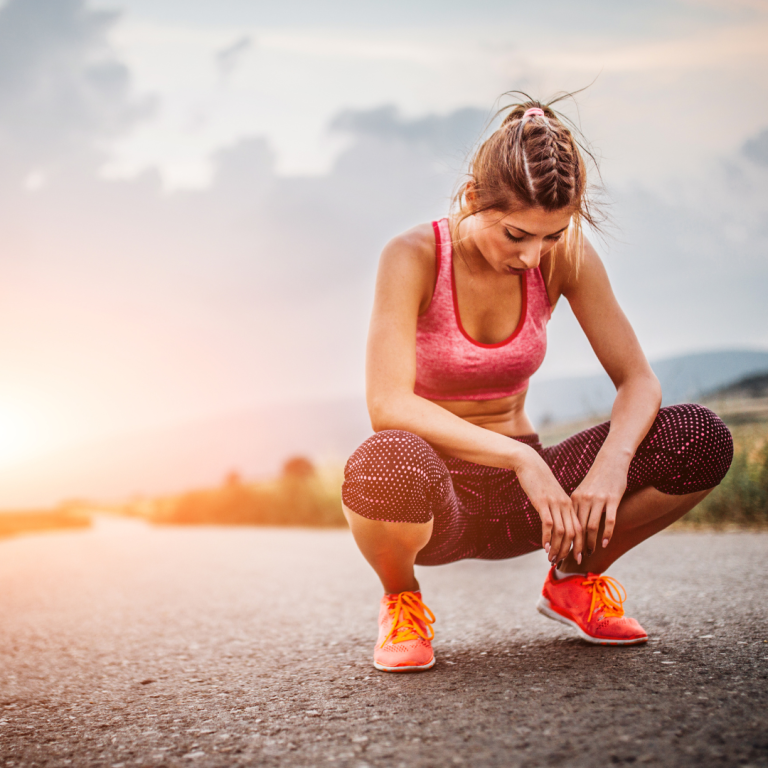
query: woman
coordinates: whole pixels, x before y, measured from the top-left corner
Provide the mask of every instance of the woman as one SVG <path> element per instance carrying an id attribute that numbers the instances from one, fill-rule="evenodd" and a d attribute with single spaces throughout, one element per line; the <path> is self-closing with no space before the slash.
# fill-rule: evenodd
<path id="1" fill-rule="evenodd" d="M 684 515 L 721 481 L 732 459 L 732 436 L 717 415 L 697 404 L 660 408 L 661 389 L 617 300 L 596 251 L 581 234 L 581 221 L 594 223 L 589 205 L 585 164 L 574 137 L 549 105 L 530 100 L 512 107 L 497 131 L 480 147 L 470 165 L 469 180 L 457 196 L 452 217 L 419 226 L 393 239 L 382 252 L 368 342 L 367 401 L 375 433 L 348 460 L 343 488 L 344 511 L 358 546 L 384 585 L 373 665 L 384 671 L 420 671 L 434 666 L 431 625 L 436 618 L 423 602 L 413 564 L 437 565 L 465 558 L 502 559 L 544 548 L 551 564 L 537 608 L 546 616 L 570 625 L 588 642 L 616 645 L 644 643 L 648 636 L 636 620 L 623 616 L 624 588 L 603 573 L 619 556 Z M 579 433 L 558 445 L 543 448 L 523 408 L 529 379 L 545 357 L 547 321 L 561 296 L 565 297 L 617 391 L 610 421 Z"/>

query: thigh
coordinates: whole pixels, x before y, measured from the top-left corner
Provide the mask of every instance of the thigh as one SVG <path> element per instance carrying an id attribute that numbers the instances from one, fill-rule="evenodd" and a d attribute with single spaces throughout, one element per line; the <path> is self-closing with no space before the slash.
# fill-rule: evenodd
<path id="1" fill-rule="evenodd" d="M 439 495 L 433 498 L 432 508 L 434 521 L 432 534 L 428 543 L 418 554 L 415 562 L 419 565 L 439 565 L 474 557 L 477 550 L 477 516 L 473 499 L 467 497 L 461 484 L 456 482 L 455 473 L 457 463 L 461 465 L 460 472 L 466 472 L 477 466 L 462 460 L 441 456 L 449 479 Z M 454 465 L 454 473 L 448 468 L 449 463 Z"/>
<path id="2" fill-rule="evenodd" d="M 451 518 L 460 522 L 461 534 L 452 539 L 451 560 L 466 558 L 489 559 L 505 559 L 525 554 L 541 547 L 541 522 L 537 512 L 521 487 L 514 471 L 470 463 L 453 457 L 442 456 L 450 475 L 457 504 L 457 511 Z M 517 438 L 537 449 L 542 450 L 537 437 L 533 435 Z"/>
<path id="3" fill-rule="evenodd" d="M 570 496 L 584 479 L 592 466 L 608 434 L 610 427 L 610 422 L 605 422 L 577 433 L 563 441 L 555 445 L 543 448 L 541 455 L 564 490 Z"/>
<path id="4" fill-rule="evenodd" d="M 733 453 L 732 438 L 725 424 L 710 410 L 695 404 L 682 404 L 662 408 L 636 451 L 628 470 L 627 491 L 634 491 L 647 487 L 653 487 L 667 494 L 680 495 L 712 488 L 722 480 L 730 465 Z M 575 434 L 559 444 L 543 449 L 542 456 L 563 488 L 569 495 L 573 493 L 589 471 L 609 432 L 611 422 L 605 422 Z"/>
<path id="5" fill-rule="evenodd" d="M 471 530 L 472 519 L 454 489 L 452 478 L 443 458 L 425 441 L 417 435 L 402 430 L 386 430 L 377 433 L 363 443 L 350 458 L 346 465 L 342 494 L 343 503 L 356 514 L 374 521 L 397 523 L 433 523 L 430 541 L 417 557 L 417 564 L 440 564 L 473 556 L 474 546 Z"/>

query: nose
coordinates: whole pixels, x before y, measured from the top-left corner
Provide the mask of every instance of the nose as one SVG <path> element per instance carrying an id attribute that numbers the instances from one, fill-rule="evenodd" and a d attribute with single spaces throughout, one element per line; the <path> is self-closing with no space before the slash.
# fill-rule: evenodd
<path id="1" fill-rule="evenodd" d="M 527 269 L 531 269 L 536 267 L 539 265 L 541 258 L 541 253 L 543 245 L 543 241 L 534 241 L 528 244 L 519 252 L 518 257 L 524 264 Z"/>

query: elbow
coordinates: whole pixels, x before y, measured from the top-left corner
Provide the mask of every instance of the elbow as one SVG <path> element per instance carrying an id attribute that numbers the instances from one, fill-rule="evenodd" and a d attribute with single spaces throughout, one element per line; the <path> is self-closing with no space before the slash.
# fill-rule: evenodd
<path id="1" fill-rule="evenodd" d="M 379 397 L 369 396 L 367 404 L 372 428 L 374 432 L 380 432 L 385 430 L 398 429 L 404 429 L 403 408 L 399 407 L 393 398 L 389 397 Z"/>
<path id="2" fill-rule="evenodd" d="M 653 404 L 657 412 L 660 409 L 662 401 L 662 389 L 658 378 L 649 366 L 646 371 L 637 372 L 629 376 L 622 382 L 617 385 L 617 391 L 622 390 L 623 387 L 627 393 L 631 393 L 631 397 L 636 398 L 642 395 L 643 399 Z"/>
<path id="3" fill-rule="evenodd" d="M 375 411 L 369 408 L 369 415 L 372 429 L 376 433 L 392 428 L 385 415 L 379 411 Z"/>
<path id="4" fill-rule="evenodd" d="M 656 412 L 661 408 L 662 398 L 662 389 L 658 378 L 650 368 L 643 376 L 640 383 L 644 391 L 653 404 Z"/>
<path id="5" fill-rule="evenodd" d="M 658 408 L 661 408 L 663 396 L 662 389 L 659 380 L 654 376 L 657 389 L 657 402 Z"/>
<path id="6" fill-rule="evenodd" d="M 373 431 L 377 433 L 385 430 L 398 429 L 399 427 L 393 415 L 388 409 L 382 408 L 373 408 L 369 407 L 369 415 L 371 424 Z"/>
<path id="7" fill-rule="evenodd" d="M 648 387 L 654 398 L 654 402 L 657 411 L 661 408 L 662 398 L 662 389 L 658 378 L 652 370 L 648 373 Z"/>

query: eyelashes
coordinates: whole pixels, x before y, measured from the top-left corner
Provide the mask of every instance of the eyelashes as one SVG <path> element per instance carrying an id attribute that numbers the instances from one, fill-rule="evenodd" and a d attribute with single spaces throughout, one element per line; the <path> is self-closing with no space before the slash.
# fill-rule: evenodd
<path id="1" fill-rule="evenodd" d="M 515 243 L 519 243 L 524 241 L 525 237 L 516 237 L 512 235 L 509 231 L 505 229 L 504 231 L 507 239 Z M 559 241 L 563 237 L 563 233 L 559 234 L 545 237 L 544 239 L 551 242 L 555 242 Z"/>

